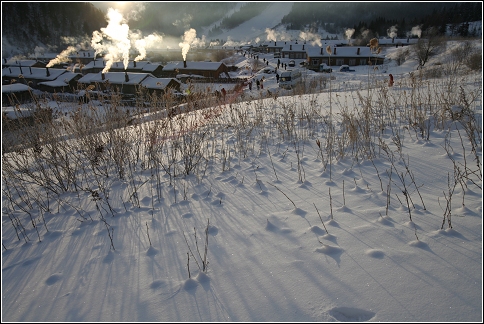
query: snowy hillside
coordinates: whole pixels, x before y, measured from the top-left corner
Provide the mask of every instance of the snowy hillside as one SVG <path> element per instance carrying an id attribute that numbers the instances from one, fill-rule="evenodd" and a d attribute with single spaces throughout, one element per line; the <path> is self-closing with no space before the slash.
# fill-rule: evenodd
<path id="1" fill-rule="evenodd" d="M 246 43 L 257 42 L 257 38 L 261 41 L 266 41 L 267 32 L 266 31 L 267 28 L 272 29 L 279 25 L 283 17 L 289 13 L 293 5 L 293 2 L 284 2 L 280 3 L 272 3 L 263 11 L 257 16 L 245 22 L 234 29 L 228 30 L 223 33 L 209 37 L 214 39 L 216 38 L 239 43 Z M 203 33 L 213 27 L 216 24 L 213 24 L 204 30 Z M 295 31 L 296 35 L 300 32 Z M 228 13 L 228 16 L 232 13 Z M 220 22 L 215 23 L 220 24 Z"/>

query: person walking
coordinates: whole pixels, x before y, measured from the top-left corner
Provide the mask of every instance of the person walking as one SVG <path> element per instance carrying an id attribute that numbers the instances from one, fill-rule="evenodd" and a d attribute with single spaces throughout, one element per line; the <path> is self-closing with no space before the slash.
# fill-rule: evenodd
<path id="1" fill-rule="evenodd" d="M 394 83 L 393 76 L 392 74 L 389 74 L 389 84 L 388 82 L 389 87 L 392 87 Z"/>
<path id="2" fill-rule="evenodd" d="M 276 83 L 279 83 L 279 74 L 276 73 Z"/>
<path id="3" fill-rule="evenodd" d="M 221 91 L 223 99 L 224 103 L 226 99 L 226 92 L 225 88 L 222 88 Z"/>
<path id="4" fill-rule="evenodd" d="M 258 79 L 256 82 L 257 90 L 260 90 L 260 82 Z"/>
<path id="5" fill-rule="evenodd" d="M 264 79 L 263 77 L 260 81 L 260 87 L 263 91 L 263 79 Z"/>
<path id="6" fill-rule="evenodd" d="M 251 79 L 248 84 L 249 87 L 249 91 L 252 91 L 252 85 L 253 81 Z"/>

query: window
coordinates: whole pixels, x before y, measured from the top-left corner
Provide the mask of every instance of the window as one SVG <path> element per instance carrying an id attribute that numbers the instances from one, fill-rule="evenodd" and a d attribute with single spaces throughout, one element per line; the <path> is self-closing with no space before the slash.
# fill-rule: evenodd
<path id="1" fill-rule="evenodd" d="M 319 65 L 319 60 L 317 59 L 313 59 L 311 64 L 314 65 Z"/>
<path id="2" fill-rule="evenodd" d="M 344 60 L 342 59 L 336 59 L 336 64 L 337 66 L 342 65 L 344 64 Z"/>
<path id="3" fill-rule="evenodd" d="M 348 65 L 353 66 L 357 65 L 356 64 L 356 59 L 350 59 Z"/>
<path id="4" fill-rule="evenodd" d="M 367 59 L 360 59 L 360 65 L 366 65 L 367 63 Z"/>

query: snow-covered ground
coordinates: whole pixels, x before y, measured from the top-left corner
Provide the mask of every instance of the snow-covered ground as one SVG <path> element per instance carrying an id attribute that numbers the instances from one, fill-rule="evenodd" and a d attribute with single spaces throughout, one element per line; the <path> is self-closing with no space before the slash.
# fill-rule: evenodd
<path id="1" fill-rule="evenodd" d="M 79 180 L 82 187 L 56 196 L 30 186 L 24 200 L 13 206 L 7 196 L 14 196 L 12 177 L 8 189 L 2 181 L 2 321 L 83 322 L 93 321 L 234 322 L 240 321 L 313 322 L 345 321 L 422 322 L 482 322 L 482 181 L 471 175 L 456 187 L 451 201 L 452 229 L 444 217 L 449 186 L 455 171 L 453 160 L 462 168 L 482 173 L 482 162 L 475 163 L 465 132 L 457 121 L 430 127 L 428 140 L 423 138 L 398 115 L 401 124 L 387 125 L 383 130 L 373 158 L 355 158 L 351 153 L 329 157 L 325 148 L 328 132 L 328 120 L 333 119 L 339 141 L 334 145 L 343 145 L 344 116 L 358 118 L 364 104 L 359 97 L 372 96 L 372 107 L 388 107 L 381 118 L 390 118 L 391 112 L 404 112 L 404 97 L 410 101 L 417 92 L 424 98 L 431 98 L 434 91 L 451 91 L 447 99 L 457 101 L 460 89 L 441 89 L 447 78 L 426 81 L 412 93 L 408 73 L 415 72 L 416 61 L 409 60 L 399 67 L 393 61 L 377 71 L 363 66 L 350 73 L 333 72 L 331 81 L 311 94 L 295 94 L 288 90 L 280 90 L 273 74 L 254 73 L 256 79 L 264 76 L 264 90 L 244 88 L 242 94 L 229 93 L 227 102 L 206 111 L 195 111 L 178 117 L 189 122 L 193 140 L 204 136 L 203 161 L 190 175 L 172 177 L 163 168 L 153 169 L 131 165 L 123 180 L 111 168 L 107 178 L 91 175 Z M 482 76 L 478 74 L 459 75 L 459 83 L 465 94 L 482 90 Z M 468 106 L 480 122 L 482 114 L 482 95 L 478 95 Z M 95 202 L 93 194 L 80 188 L 87 188 L 108 194 Z M 252 63 L 238 53 L 233 59 L 242 66 Z M 310 72 L 307 79 L 329 78 L 329 74 Z M 384 85 L 391 72 L 396 83 L 390 89 Z M 261 54 L 273 69 L 278 60 Z M 408 209 L 404 193 L 404 184 L 411 201 Z M 146 148 L 146 143 L 136 142 L 131 147 Z M 482 161 L 482 143 L 476 155 Z M 204 260 L 208 261 L 208 268 L 202 272 Z M 367 91 L 367 84 L 380 85 Z M 139 139 L 138 132 L 132 132 L 133 139 Z M 170 145 L 161 140 L 155 145 Z M 413 184 L 405 164 L 415 180 Z"/>

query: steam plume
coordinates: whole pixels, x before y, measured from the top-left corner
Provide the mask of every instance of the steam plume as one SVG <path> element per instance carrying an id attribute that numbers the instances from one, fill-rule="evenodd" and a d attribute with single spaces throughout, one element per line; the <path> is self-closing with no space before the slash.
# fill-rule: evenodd
<path id="1" fill-rule="evenodd" d="M 397 25 L 393 26 L 392 26 L 388 29 L 387 30 L 387 35 L 391 38 L 393 38 L 397 36 Z"/>
<path id="2" fill-rule="evenodd" d="M 138 61 L 139 61 L 145 58 L 146 56 L 146 52 L 147 48 L 149 48 L 153 47 L 157 44 L 161 43 L 162 39 L 163 39 L 162 36 L 155 34 L 150 34 L 150 35 L 141 39 L 136 39 L 134 42 L 134 47 L 139 51 L 139 55 L 133 60 Z"/>
<path id="3" fill-rule="evenodd" d="M 267 41 L 277 41 L 276 34 L 276 32 L 275 31 L 268 28 L 267 27 L 265 31 L 267 34 Z"/>
<path id="4" fill-rule="evenodd" d="M 62 51 L 56 58 L 50 61 L 49 62 L 46 66 L 47 67 L 51 67 L 56 64 L 67 62 L 69 61 L 69 57 L 68 57 L 70 54 L 79 50 L 78 48 L 71 46 L 69 46 L 66 50 Z"/>
<path id="5" fill-rule="evenodd" d="M 351 28 L 349 30 L 348 28 L 345 32 L 346 37 L 348 40 L 349 41 L 353 35 L 355 31 L 355 29 Z"/>
<path id="6" fill-rule="evenodd" d="M 192 28 L 188 29 L 190 30 L 185 31 L 183 38 L 183 42 L 179 43 L 179 45 L 182 49 L 182 52 L 183 60 L 186 61 L 186 56 L 190 48 L 190 47 L 196 38 L 196 30 Z"/>
<path id="7" fill-rule="evenodd" d="M 122 21 L 124 21 L 123 17 L 119 11 L 111 8 L 109 8 L 107 14 L 109 22 L 107 27 L 101 28 L 101 32 L 97 31 L 93 31 L 93 36 L 91 41 L 91 45 L 95 50 L 95 55 L 103 52 L 107 52 L 105 59 L 107 60 L 106 65 L 102 72 L 104 73 L 108 71 L 115 60 L 118 60 L 121 56 L 122 58 L 125 70 L 128 66 L 129 54 L 129 50 L 131 46 L 131 43 L 128 37 L 129 33 L 129 26 Z"/>
<path id="8" fill-rule="evenodd" d="M 299 35 L 299 37 L 303 39 L 303 40 L 310 41 L 313 46 L 315 45 L 322 46 L 321 40 L 319 35 L 308 32 L 301 32 Z"/>
<path id="9" fill-rule="evenodd" d="M 419 37 L 419 38 L 421 37 L 421 33 L 422 33 L 421 29 L 419 25 L 418 25 L 414 27 L 412 27 L 411 33 L 410 31 L 411 35 L 415 35 Z"/>

